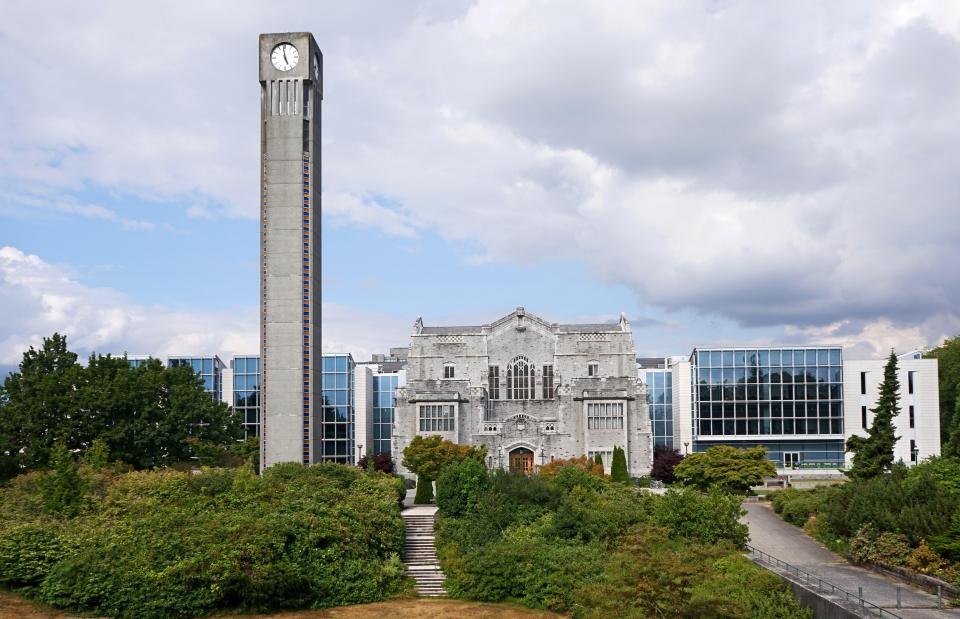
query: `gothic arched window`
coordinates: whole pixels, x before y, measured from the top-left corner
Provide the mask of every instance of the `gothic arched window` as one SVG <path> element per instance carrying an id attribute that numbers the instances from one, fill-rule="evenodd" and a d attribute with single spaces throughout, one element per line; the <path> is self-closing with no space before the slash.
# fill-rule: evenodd
<path id="1" fill-rule="evenodd" d="M 535 398 L 535 377 L 533 367 L 526 357 L 519 355 L 507 366 L 507 399 L 521 400 Z"/>

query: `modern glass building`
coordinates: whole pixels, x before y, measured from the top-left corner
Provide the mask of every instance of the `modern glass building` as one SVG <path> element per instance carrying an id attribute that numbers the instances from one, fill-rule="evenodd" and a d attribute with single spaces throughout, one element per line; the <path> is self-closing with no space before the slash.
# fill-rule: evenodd
<path id="1" fill-rule="evenodd" d="M 373 385 L 373 454 L 391 453 L 391 439 L 395 408 L 395 398 L 400 376 L 396 373 L 372 375 Z"/>
<path id="2" fill-rule="evenodd" d="M 673 370 L 667 367 L 663 359 L 654 364 L 645 359 L 639 359 L 638 364 L 638 372 L 647 386 L 647 401 L 653 436 L 654 446 L 674 447 L 673 384 Z"/>
<path id="3" fill-rule="evenodd" d="M 351 464 L 355 462 L 354 420 L 354 373 L 355 363 L 351 354 L 323 354 L 322 359 L 322 420 L 316 429 L 314 449 L 315 461 L 330 461 Z"/>
<path id="4" fill-rule="evenodd" d="M 782 466 L 808 465 L 839 466 L 844 460 L 843 353 L 840 347 L 804 347 L 800 348 L 694 348 L 691 358 L 694 381 L 692 430 L 694 451 L 702 451 L 717 444 L 727 444 L 739 447 L 762 445 L 767 448 L 768 457 Z"/>
<path id="5" fill-rule="evenodd" d="M 235 413 L 241 417 L 245 432 L 245 438 L 259 436 L 260 430 L 260 389 L 259 384 L 260 378 L 259 365 L 260 359 L 259 355 L 234 356 L 233 365 L 233 390 L 234 394 L 233 403 Z"/>
<path id="6" fill-rule="evenodd" d="M 205 391 L 210 394 L 218 401 L 222 400 L 222 372 L 225 366 L 219 357 L 215 355 L 198 357 L 192 356 L 172 356 L 168 358 L 167 366 L 171 368 L 183 366 L 192 367 L 195 372 L 203 381 Z"/>

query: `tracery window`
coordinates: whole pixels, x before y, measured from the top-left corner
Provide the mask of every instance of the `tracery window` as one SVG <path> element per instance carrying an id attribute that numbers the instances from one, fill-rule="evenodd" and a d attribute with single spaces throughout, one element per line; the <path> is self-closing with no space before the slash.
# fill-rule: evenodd
<path id="1" fill-rule="evenodd" d="M 535 373 L 532 365 L 526 357 L 519 355 L 508 365 L 507 372 L 507 399 L 519 400 L 528 399 L 535 399 Z"/>

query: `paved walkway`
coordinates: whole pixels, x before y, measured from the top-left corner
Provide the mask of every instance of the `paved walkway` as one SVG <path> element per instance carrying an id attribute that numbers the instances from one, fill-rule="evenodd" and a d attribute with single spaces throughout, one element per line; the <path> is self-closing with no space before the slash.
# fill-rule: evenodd
<path id="1" fill-rule="evenodd" d="M 785 522 L 771 510 L 767 503 L 744 503 L 747 513 L 742 519 L 750 528 L 750 545 L 781 560 L 799 567 L 835 585 L 854 593 L 862 586 L 864 599 L 907 619 L 960 618 L 960 609 L 936 610 L 936 597 L 899 581 L 880 575 L 849 563 L 842 557 L 830 551 L 807 535 L 800 529 Z M 901 586 L 902 609 L 896 609 L 896 589 Z"/>

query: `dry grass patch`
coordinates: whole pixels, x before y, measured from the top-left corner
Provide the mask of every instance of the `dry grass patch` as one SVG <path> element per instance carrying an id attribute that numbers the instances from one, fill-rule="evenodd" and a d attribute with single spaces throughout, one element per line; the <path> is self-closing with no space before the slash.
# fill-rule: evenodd
<path id="1" fill-rule="evenodd" d="M 509 605 L 472 603 L 445 599 L 420 599 L 393 600 L 392 601 L 343 607 L 319 611 L 304 611 L 290 612 L 268 615 L 255 615 L 233 616 L 234 619 L 259 619 L 268 617 L 272 619 L 355 619 L 377 617 L 404 619 L 458 619 L 462 617 L 468 617 L 480 619 L 553 619 L 563 616 L 551 612 L 532 610 Z"/>

